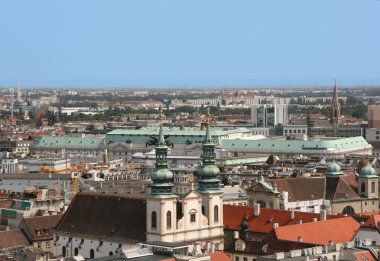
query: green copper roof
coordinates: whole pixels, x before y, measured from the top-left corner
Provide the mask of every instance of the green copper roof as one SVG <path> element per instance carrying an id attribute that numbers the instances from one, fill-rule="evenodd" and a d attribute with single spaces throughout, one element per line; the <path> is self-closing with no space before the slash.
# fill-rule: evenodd
<path id="1" fill-rule="evenodd" d="M 104 138 L 92 137 L 43 137 L 39 136 L 31 145 L 31 149 L 89 149 L 89 150 L 93 149 L 97 149 L 101 148 L 104 140 Z"/>
<path id="2" fill-rule="evenodd" d="M 325 174 L 328 175 L 342 175 L 343 173 L 341 172 L 341 168 L 335 161 L 334 159 L 333 161 L 326 169 Z"/>
<path id="3" fill-rule="evenodd" d="M 370 163 L 369 162 L 366 166 L 362 167 L 361 171 L 360 169 L 359 177 L 372 178 L 377 178 L 376 172 L 374 168 L 372 167 Z"/>
<path id="4" fill-rule="evenodd" d="M 215 164 L 215 145 L 211 139 L 210 128 L 208 124 L 207 128 L 204 142 L 203 146 L 202 165 L 198 170 L 198 184 L 199 182 L 198 191 L 200 192 L 217 191 L 221 190 L 219 184 L 220 182 L 217 178 L 220 173 L 219 168 Z"/>
<path id="5" fill-rule="evenodd" d="M 159 132 L 159 127 L 146 127 L 136 130 L 114 130 L 106 134 L 106 140 L 114 142 L 124 142 L 129 141 L 133 143 L 142 144 L 146 144 L 152 137 L 150 136 L 156 137 Z M 184 144 L 190 141 L 194 143 L 203 143 L 205 136 L 204 130 L 197 128 L 186 128 L 182 130 L 176 127 L 163 127 L 163 131 L 165 135 L 170 142 L 174 144 Z M 248 128 L 225 129 L 221 128 L 217 128 L 210 131 L 210 135 L 214 143 L 220 144 L 221 140 L 230 137 L 231 135 L 240 134 L 244 136 L 249 136 L 251 132 Z"/>
<path id="6" fill-rule="evenodd" d="M 221 147 L 227 151 L 254 152 L 266 154 L 281 153 L 296 153 L 300 154 L 321 153 L 328 153 L 333 154 L 337 153 L 355 151 L 359 148 L 366 149 L 371 149 L 372 147 L 362 136 L 356 136 L 358 137 L 314 140 L 297 140 L 275 139 L 247 140 L 249 139 L 221 139 Z"/>

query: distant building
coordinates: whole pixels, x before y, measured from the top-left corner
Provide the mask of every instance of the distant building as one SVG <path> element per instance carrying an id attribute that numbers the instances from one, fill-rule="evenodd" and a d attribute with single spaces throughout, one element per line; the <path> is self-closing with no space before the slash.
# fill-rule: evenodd
<path id="1" fill-rule="evenodd" d="M 368 105 L 368 127 L 371 128 L 380 128 L 380 105 Z"/>
<path id="2" fill-rule="evenodd" d="M 251 108 L 251 120 L 254 127 L 264 128 L 267 127 L 274 127 L 279 124 L 287 124 L 289 119 L 288 116 L 288 106 L 285 104 L 263 104 L 259 105 L 253 105 Z"/>

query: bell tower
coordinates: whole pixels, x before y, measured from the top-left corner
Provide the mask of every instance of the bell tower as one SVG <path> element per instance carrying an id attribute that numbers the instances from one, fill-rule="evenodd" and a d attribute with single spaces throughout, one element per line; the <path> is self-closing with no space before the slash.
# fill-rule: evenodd
<path id="1" fill-rule="evenodd" d="M 202 164 L 198 171 L 198 187 L 197 192 L 201 195 L 202 199 L 202 209 L 203 215 L 207 217 L 209 222 L 209 226 L 214 229 L 216 234 L 220 234 L 223 235 L 223 192 L 220 188 L 220 180 L 217 178 L 220 172 L 219 168 L 215 164 L 215 145 L 212 139 L 210 127 L 211 117 L 210 112 L 208 107 L 208 120 L 206 134 L 203 146 Z"/>
<path id="2" fill-rule="evenodd" d="M 152 182 L 151 187 L 151 192 L 147 197 L 147 241 L 151 241 L 174 242 L 174 236 L 176 229 L 176 216 L 177 210 L 176 208 L 177 196 L 172 193 L 173 185 L 173 173 L 168 169 L 167 162 L 167 153 L 168 149 L 164 137 L 162 124 L 163 116 L 162 108 L 160 108 L 159 115 L 159 119 L 160 123 L 158 143 L 155 148 L 156 154 L 156 158 L 155 169 L 150 174 Z"/>

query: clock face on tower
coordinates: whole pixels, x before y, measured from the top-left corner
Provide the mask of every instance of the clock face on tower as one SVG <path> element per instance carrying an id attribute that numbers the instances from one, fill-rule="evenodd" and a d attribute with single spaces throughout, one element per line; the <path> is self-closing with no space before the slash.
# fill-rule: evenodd
<path id="1" fill-rule="evenodd" d="M 237 243 L 236 244 L 236 251 L 243 251 L 243 243 L 239 242 Z"/>

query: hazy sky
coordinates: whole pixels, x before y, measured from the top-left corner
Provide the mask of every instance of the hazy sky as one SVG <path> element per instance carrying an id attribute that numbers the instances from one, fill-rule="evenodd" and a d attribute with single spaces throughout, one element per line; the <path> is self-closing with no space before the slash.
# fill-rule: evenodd
<path id="1" fill-rule="evenodd" d="M 177 86 L 270 85 L 332 84 L 335 77 L 343 85 L 380 83 L 380 0 L 214 0 L 66 0 L 62 1 L 42 0 L 5 0 L 0 2 L 0 86 L 15 85 L 18 78 L 23 86 Z"/>

